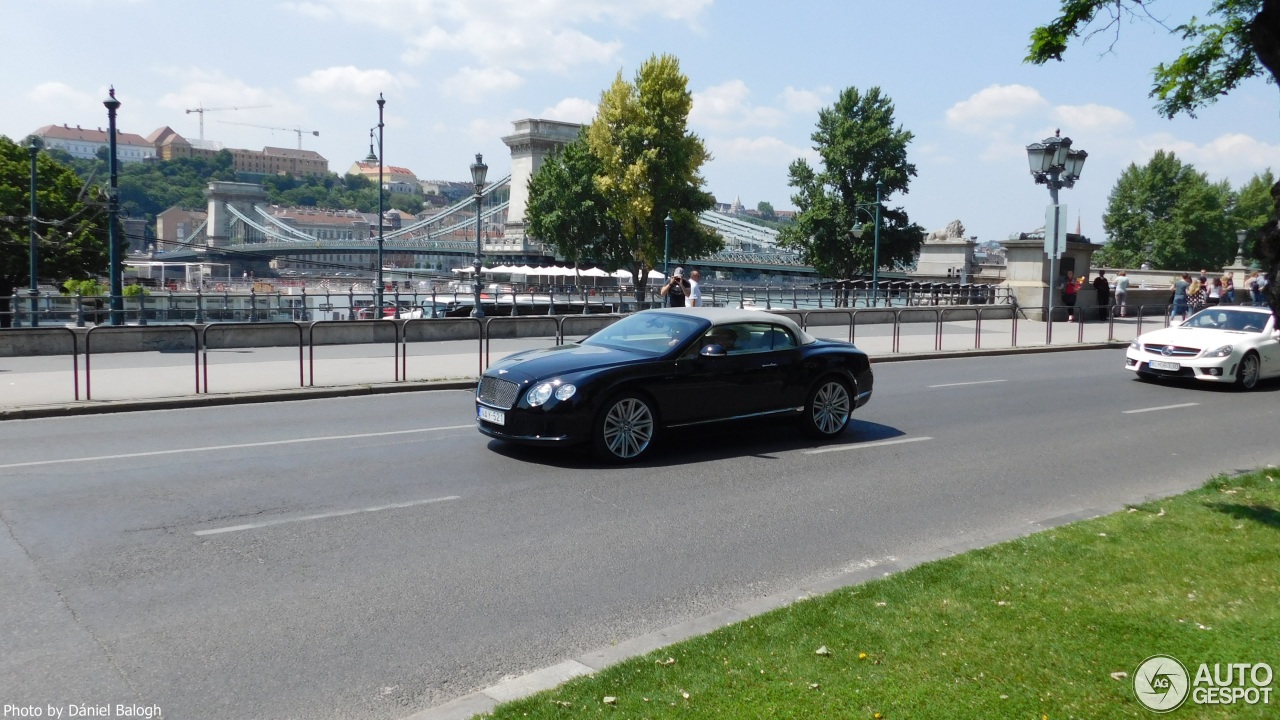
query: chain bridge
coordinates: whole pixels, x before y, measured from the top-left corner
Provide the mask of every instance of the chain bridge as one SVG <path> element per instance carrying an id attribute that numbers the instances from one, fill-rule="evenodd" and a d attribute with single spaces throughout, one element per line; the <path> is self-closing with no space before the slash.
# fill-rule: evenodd
<path id="1" fill-rule="evenodd" d="M 542 242 L 524 234 L 524 219 L 528 180 L 547 155 L 577 136 L 577 124 L 530 119 L 514 122 L 515 134 L 502 138 L 512 151 L 512 173 L 484 186 L 478 212 L 474 194 L 424 217 L 408 218 L 394 210 L 383 214 L 382 240 L 385 262 L 400 267 L 446 268 L 469 264 L 476 251 L 477 225 L 485 264 L 542 265 L 564 261 Z M 376 214 L 269 206 L 263 187 L 246 183 L 214 182 L 209 184 L 207 219 L 162 256 L 165 261 L 195 261 L 217 257 L 275 261 L 278 266 L 298 265 L 373 268 L 378 244 L 378 219 Z M 704 212 L 699 221 L 724 239 L 725 250 L 703 258 L 671 258 L 676 261 L 712 270 L 760 272 L 775 274 L 814 275 L 814 269 L 802 263 L 798 254 L 778 248 L 775 230 L 720 213 Z"/>

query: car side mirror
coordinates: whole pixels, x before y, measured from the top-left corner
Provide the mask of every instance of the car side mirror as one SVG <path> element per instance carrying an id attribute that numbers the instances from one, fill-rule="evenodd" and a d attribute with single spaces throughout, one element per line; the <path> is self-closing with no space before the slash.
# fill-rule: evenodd
<path id="1" fill-rule="evenodd" d="M 716 344 L 708 344 L 702 348 L 699 354 L 703 357 L 722 357 L 728 355 L 725 349 L 722 345 Z"/>

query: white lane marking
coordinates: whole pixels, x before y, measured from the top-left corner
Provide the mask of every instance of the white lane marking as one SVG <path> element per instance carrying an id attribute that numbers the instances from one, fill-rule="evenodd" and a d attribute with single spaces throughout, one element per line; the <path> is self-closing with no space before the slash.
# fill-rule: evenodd
<path id="1" fill-rule="evenodd" d="M 926 386 L 928 388 L 938 388 L 988 384 L 1008 382 L 1006 379 L 996 379 L 998 380 L 974 381 L 932 385 Z"/>
<path id="2" fill-rule="evenodd" d="M 1198 406 L 1200 404 L 1192 401 L 1191 403 L 1187 403 L 1164 406 L 1126 410 L 1121 412 L 1124 414 L 1131 414 L 1183 408 Z"/>
<path id="3" fill-rule="evenodd" d="M 202 536 L 226 533 L 272 526 L 300 522 L 388 510 L 412 507 L 460 499 L 460 496 L 447 496 L 445 497 L 365 508 L 332 512 L 292 518 L 285 518 L 255 523 L 196 531 L 192 534 Z"/>
<path id="4" fill-rule="evenodd" d="M 905 438 L 873 442 L 848 444 L 821 448 L 803 451 L 803 454 L 817 454 L 884 446 L 931 440 L 933 437 L 913 437 L 911 438 Z"/>
<path id="5" fill-rule="evenodd" d="M 163 450 L 90 457 L 72 458 L 4 464 L 0 464 L 0 470 L 6 469 L 70 463 L 77 463 L 190 453 L 305 443 L 380 437 L 470 428 L 475 426 L 469 425 L 449 426 L 369 433 L 305 438 L 214 446 L 209 446 Z"/>

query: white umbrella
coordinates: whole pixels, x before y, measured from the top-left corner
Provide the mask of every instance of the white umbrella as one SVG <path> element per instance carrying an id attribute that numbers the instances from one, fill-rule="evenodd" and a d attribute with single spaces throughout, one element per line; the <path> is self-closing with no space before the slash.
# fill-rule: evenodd
<path id="1" fill-rule="evenodd" d="M 665 275 L 655 269 L 649 271 L 647 275 L 647 279 L 665 279 Z"/>
<path id="2" fill-rule="evenodd" d="M 624 269 L 619 269 L 612 274 L 613 277 L 621 279 L 625 278 L 629 278 L 633 277 L 633 273 L 628 270 Z"/>
<path id="3" fill-rule="evenodd" d="M 608 277 L 610 274 L 598 268 L 589 268 L 589 269 L 581 271 L 581 275 L 589 277 Z"/>

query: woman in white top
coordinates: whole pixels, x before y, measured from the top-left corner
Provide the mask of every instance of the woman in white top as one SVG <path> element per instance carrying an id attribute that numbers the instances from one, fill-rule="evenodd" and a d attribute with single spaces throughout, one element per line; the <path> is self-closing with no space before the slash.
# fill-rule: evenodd
<path id="1" fill-rule="evenodd" d="M 1223 292 L 1223 285 L 1220 278 L 1216 277 L 1207 284 L 1207 289 L 1206 306 L 1214 306 L 1220 304 Z"/>
<path id="2" fill-rule="evenodd" d="M 1115 303 L 1118 308 L 1121 317 L 1126 317 L 1126 305 L 1127 293 L 1129 286 L 1129 281 L 1125 271 L 1120 270 L 1114 286 Z"/>

